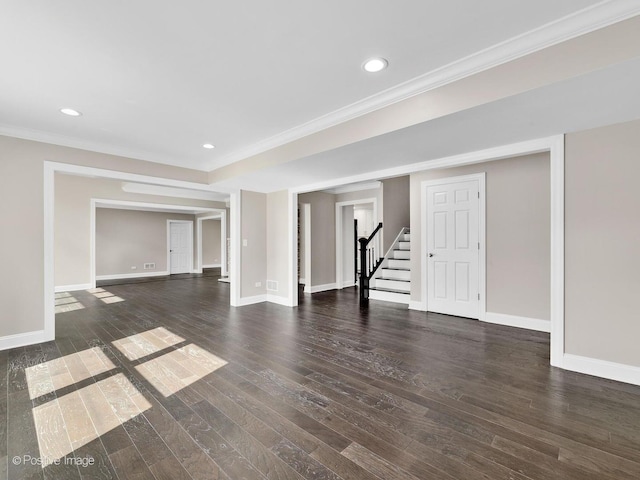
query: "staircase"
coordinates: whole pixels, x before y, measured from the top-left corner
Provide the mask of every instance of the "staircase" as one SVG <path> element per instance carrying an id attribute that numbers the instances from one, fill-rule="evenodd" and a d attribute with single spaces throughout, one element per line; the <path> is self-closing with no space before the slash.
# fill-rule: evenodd
<path id="1" fill-rule="evenodd" d="M 406 304 L 409 305 L 411 284 L 410 281 L 410 260 L 411 250 L 410 229 L 405 226 L 401 231 L 386 255 L 382 263 L 370 281 L 369 294 L 370 299 Z"/>

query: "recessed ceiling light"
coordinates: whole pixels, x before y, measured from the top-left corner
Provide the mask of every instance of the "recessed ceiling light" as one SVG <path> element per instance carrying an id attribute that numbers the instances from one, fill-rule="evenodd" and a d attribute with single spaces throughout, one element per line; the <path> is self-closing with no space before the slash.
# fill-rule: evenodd
<path id="1" fill-rule="evenodd" d="M 82 113 L 76 110 L 69 108 L 64 108 L 60 109 L 60 112 L 66 115 L 71 116 L 77 117 L 82 115 Z"/>
<path id="2" fill-rule="evenodd" d="M 363 69 L 369 73 L 373 73 L 381 71 L 388 67 L 388 61 L 383 58 L 378 57 L 376 58 L 372 58 L 366 61 L 363 65 Z"/>
<path id="3" fill-rule="evenodd" d="M 210 149 L 214 149 L 215 147 L 214 145 L 209 143 L 202 144 L 203 148 Z"/>

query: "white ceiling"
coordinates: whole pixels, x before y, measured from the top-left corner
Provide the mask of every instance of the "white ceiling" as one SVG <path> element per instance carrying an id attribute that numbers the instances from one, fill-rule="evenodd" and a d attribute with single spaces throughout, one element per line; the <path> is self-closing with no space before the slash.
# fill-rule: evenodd
<path id="1" fill-rule="evenodd" d="M 287 0 L 228 2 L 193 0 L 179 2 L 137 1 L 88 2 L 84 0 L 33 0 L 5 2 L 0 17 L 0 133 L 208 171 L 243 157 L 268 140 L 434 70 L 563 17 L 602 2 L 598 0 L 483 0 L 459 0 L 452 2 L 429 0 L 360 0 L 338 1 Z M 514 108 L 529 108 L 535 120 L 517 119 L 538 131 L 554 130 L 549 125 L 536 125 L 547 117 L 536 109 L 535 98 L 526 96 L 481 108 L 455 120 L 466 125 L 465 133 L 473 134 L 468 145 L 485 145 L 480 114 L 499 117 Z M 429 156 L 447 152 L 446 140 L 456 140 L 448 117 L 432 123 Z M 402 156 L 410 160 L 426 153 L 417 147 L 393 155 L 382 137 L 368 147 L 386 153 L 373 160 L 383 165 Z M 367 74 L 360 68 L 363 61 L 374 54 L 388 58 L 391 67 L 378 75 Z M 316 158 L 296 164 L 301 173 L 287 171 L 299 182 L 317 174 Z M 519 135 L 507 119 L 505 136 L 491 131 L 496 142 Z M 83 111 L 82 118 L 65 117 L 57 111 L 64 106 Z M 558 92 L 538 92 L 546 100 L 561 96 Z M 267 178 L 278 185 L 278 170 L 271 169 Z M 205 150 L 200 146 L 207 141 L 217 145 L 215 150 Z"/>

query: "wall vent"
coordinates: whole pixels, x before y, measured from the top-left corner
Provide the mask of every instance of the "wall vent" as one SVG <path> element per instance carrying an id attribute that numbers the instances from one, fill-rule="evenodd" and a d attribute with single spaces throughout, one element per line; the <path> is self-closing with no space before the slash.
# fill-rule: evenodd
<path id="1" fill-rule="evenodd" d="M 144 269 L 147 270 L 154 269 L 156 268 L 156 264 L 154 263 L 145 263 L 144 265 Z"/>
<path id="2" fill-rule="evenodd" d="M 278 291 L 278 282 L 276 281 L 271 280 L 267 280 L 266 285 L 266 289 L 269 291 Z"/>

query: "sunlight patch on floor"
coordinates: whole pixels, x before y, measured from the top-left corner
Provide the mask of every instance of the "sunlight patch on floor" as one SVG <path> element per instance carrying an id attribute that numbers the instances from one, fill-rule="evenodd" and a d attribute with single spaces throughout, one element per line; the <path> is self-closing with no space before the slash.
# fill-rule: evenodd
<path id="1" fill-rule="evenodd" d="M 151 405 L 123 374 L 120 373 L 33 408 L 33 415 L 43 467 L 54 462 L 149 409 Z"/>
<path id="2" fill-rule="evenodd" d="M 120 339 L 112 342 L 113 345 L 130 360 L 136 360 L 185 341 L 185 339 L 179 336 L 174 334 L 163 327 L 159 327 L 154 329 L 143 332 Z"/>
<path id="3" fill-rule="evenodd" d="M 85 308 L 83 304 L 78 301 L 77 299 L 67 292 L 60 293 L 55 293 L 55 314 L 63 313 L 83 309 Z"/>
<path id="4" fill-rule="evenodd" d="M 103 302 L 107 304 L 111 304 L 115 303 L 124 302 L 124 299 L 102 288 L 96 288 L 87 290 L 87 292 L 93 294 L 93 296 L 99 299 Z"/>
<path id="5" fill-rule="evenodd" d="M 154 387 L 166 397 L 175 393 L 229 363 L 222 359 L 193 344 L 190 344 L 139 365 L 135 367 Z"/>
<path id="6" fill-rule="evenodd" d="M 116 368 L 111 361 L 99 347 L 91 348 L 26 368 L 25 372 L 30 398 L 34 399 L 69 386 L 80 381 Z"/>

